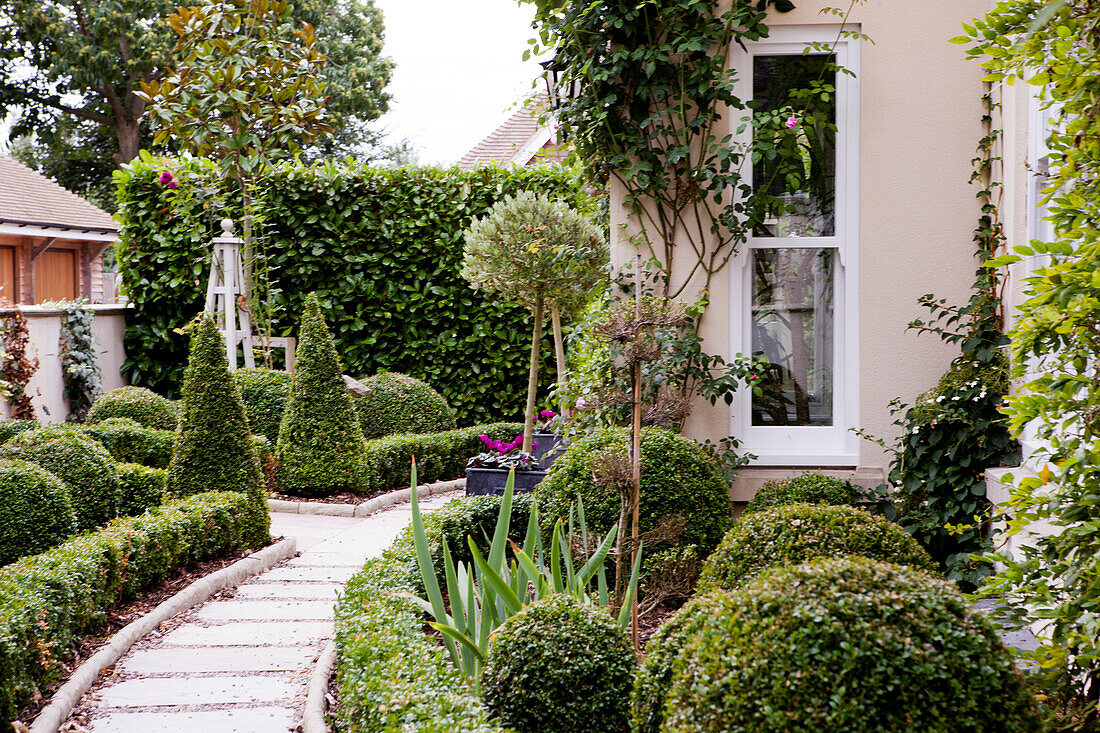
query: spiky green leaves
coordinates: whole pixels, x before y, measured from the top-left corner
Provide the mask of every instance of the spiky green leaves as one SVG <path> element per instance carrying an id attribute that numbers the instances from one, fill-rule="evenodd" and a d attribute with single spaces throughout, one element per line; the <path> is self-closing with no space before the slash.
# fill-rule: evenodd
<path id="1" fill-rule="evenodd" d="M 279 481 L 285 491 L 299 496 L 318 497 L 359 489 L 363 441 L 360 424 L 352 406 L 342 374 L 342 369 L 332 336 L 321 313 L 317 297 L 314 292 L 308 296 L 300 327 L 295 363 L 296 367 L 280 427 L 276 453 Z"/>

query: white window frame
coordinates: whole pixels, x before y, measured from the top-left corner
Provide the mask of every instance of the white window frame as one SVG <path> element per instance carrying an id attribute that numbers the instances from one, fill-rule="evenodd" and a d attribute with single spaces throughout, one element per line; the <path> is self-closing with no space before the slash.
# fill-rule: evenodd
<path id="1" fill-rule="evenodd" d="M 842 28 L 835 24 L 771 27 L 769 39 L 747 43 L 745 49 L 734 43 L 729 51 L 732 65 L 738 72 L 736 95 L 746 101 L 752 98 L 754 57 L 802 53 L 809 43 L 835 44 L 836 63 L 856 75 L 838 74 L 836 114 L 837 134 L 836 196 L 834 236 L 827 237 L 750 237 L 730 264 L 730 316 L 732 353 L 752 354 L 752 250 L 795 247 L 834 249 L 834 281 L 833 426 L 752 426 L 751 389 L 739 390 L 731 406 L 730 432 L 742 442 L 741 451 L 757 455 L 754 466 L 858 466 L 860 437 L 851 430 L 859 425 L 858 270 L 859 199 L 860 39 L 848 37 L 837 40 Z M 743 115 L 733 111 L 730 129 L 739 145 L 751 144 L 751 128 L 737 134 Z M 751 164 L 745 163 L 745 176 L 751 178 Z M 848 26 L 844 30 L 858 31 L 858 26 Z"/>

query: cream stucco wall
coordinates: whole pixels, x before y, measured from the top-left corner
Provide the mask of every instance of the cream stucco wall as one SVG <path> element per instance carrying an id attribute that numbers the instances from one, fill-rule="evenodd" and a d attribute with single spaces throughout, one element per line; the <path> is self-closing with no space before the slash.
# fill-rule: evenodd
<path id="1" fill-rule="evenodd" d="M 934 385 L 957 351 L 934 336 L 905 330 L 911 320 L 929 315 L 916 304 L 920 295 L 931 292 L 954 303 L 966 303 L 976 267 L 972 238 L 979 214 L 974 187 L 968 183 L 981 127 L 983 87 L 977 67 L 962 58 L 963 48 L 947 41 L 960 33 L 960 24 L 989 10 L 989 0 L 870 0 L 854 10 L 849 20 L 874 41 L 861 43 L 859 154 L 858 315 L 859 365 L 858 426 L 891 442 L 898 435 L 887 405 L 897 396 L 910 404 L 917 395 Z M 708 351 L 731 355 L 729 319 L 731 291 L 729 277 L 719 276 L 712 280 L 711 303 L 702 329 Z M 685 432 L 699 439 L 725 437 L 729 427 L 729 409 L 701 402 L 694 411 Z M 771 26 L 834 23 L 836 17 L 820 15 L 821 8 L 834 4 L 825 0 L 801 0 L 796 11 L 772 16 Z M 882 479 L 890 457 L 872 443 L 860 441 L 858 466 L 861 483 L 876 483 Z M 630 228 L 622 209 L 613 205 L 614 259 L 618 264 L 634 256 L 627 238 Z M 733 490 L 735 499 L 747 499 L 763 477 L 776 474 L 777 469 L 744 470 Z M 623 191 L 612 187 L 613 203 Z"/>

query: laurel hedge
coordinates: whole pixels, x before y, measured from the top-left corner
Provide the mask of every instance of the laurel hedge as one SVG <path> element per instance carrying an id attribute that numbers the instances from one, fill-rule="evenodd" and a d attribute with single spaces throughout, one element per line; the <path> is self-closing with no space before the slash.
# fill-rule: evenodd
<path id="1" fill-rule="evenodd" d="M 337 324 L 335 345 L 349 374 L 368 375 L 387 370 L 408 374 L 437 388 L 456 411 L 459 426 L 523 416 L 530 316 L 526 310 L 473 290 L 459 275 L 464 230 L 499 199 L 526 189 L 561 197 L 582 211 L 594 211 L 594 199 L 585 194 L 579 173 L 563 167 L 453 169 L 431 168 L 374 169 L 353 164 L 284 167 L 260 179 L 258 198 L 263 215 L 262 248 L 271 273 L 276 335 L 292 335 L 307 292 L 317 292 L 329 323 Z M 177 397 L 187 350 L 186 335 L 175 332 L 202 309 L 209 266 L 206 258 L 217 221 L 203 209 L 218 192 L 208 167 L 202 161 L 135 160 L 117 174 L 119 215 L 122 221 L 118 260 L 124 290 L 135 307 L 128 316 L 125 344 L 128 357 L 124 369 L 132 382 Z M 156 180 L 159 172 L 172 169 L 180 188 L 169 190 Z M 547 335 L 544 368 L 553 373 L 553 350 Z"/>

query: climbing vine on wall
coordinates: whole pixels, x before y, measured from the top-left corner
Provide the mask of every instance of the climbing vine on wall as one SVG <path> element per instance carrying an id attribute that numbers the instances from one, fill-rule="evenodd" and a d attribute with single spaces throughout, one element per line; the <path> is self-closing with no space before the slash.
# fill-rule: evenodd
<path id="1" fill-rule="evenodd" d="M 65 313 L 61 323 L 60 350 L 65 397 L 69 406 L 68 422 L 84 422 L 88 411 L 102 388 L 102 376 L 94 348 L 95 340 L 92 329 L 94 314 L 85 302 L 72 301 L 59 304 Z"/>
<path id="2" fill-rule="evenodd" d="M 935 387 L 919 397 L 913 407 L 897 406 L 902 433 L 888 478 L 897 491 L 894 495 L 898 521 L 939 559 L 949 577 L 971 588 L 991 573 L 991 564 L 973 559 L 974 554 L 990 547 L 990 503 L 986 498 L 985 469 L 1000 465 L 1014 465 L 1019 450 L 999 409 L 1009 388 L 1002 300 L 1005 271 L 987 266 L 991 260 L 1004 251 L 1005 239 L 999 214 L 1000 186 L 998 171 L 1001 161 L 997 153 L 1001 132 L 995 121 L 1000 107 L 991 90 L 986 90 L 982 122 L 985 133 L 979 143 L 971 180 L 982 209 L 974 236 L 978 266 L 969 302 L 956 306 L 929 293 L 918 300 L 932 314 L 928 320 L 916 319 L 908 328 L 935 335 L 948 343 L 958 345 L 961 352 Z"/>
<path id="3" fill-rule="evenodd" d="M 3 359 L 0 363 L 0 379 L 5 383 L 7 399 L 11 407 L 13 419 L 34 420 L 35 414 L 30 395 L 26 391 L 26 387 L 38 368 L 38 360 L 27 356 L 29 336 L 26 318 L 18 307 L 8 306 L 1 311 L 3 332 Z"/>

